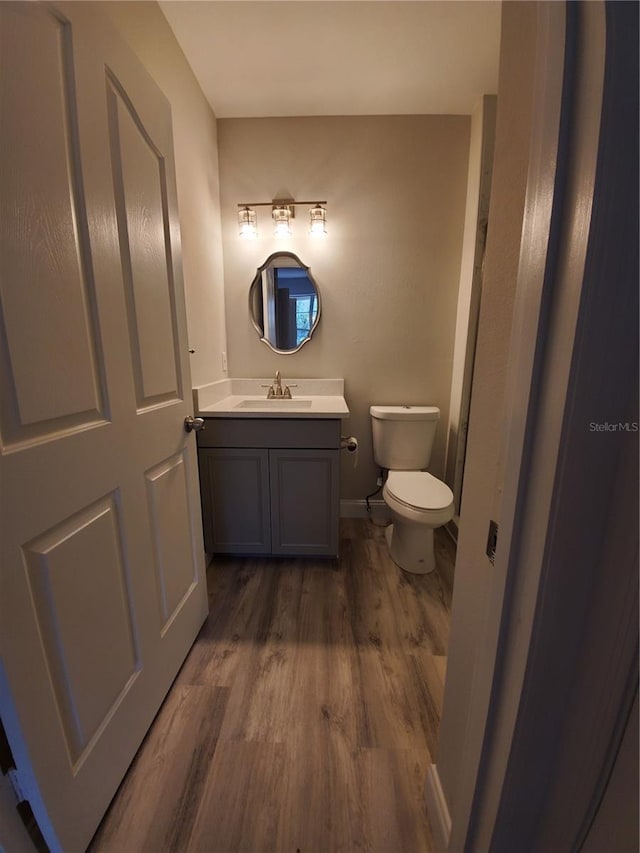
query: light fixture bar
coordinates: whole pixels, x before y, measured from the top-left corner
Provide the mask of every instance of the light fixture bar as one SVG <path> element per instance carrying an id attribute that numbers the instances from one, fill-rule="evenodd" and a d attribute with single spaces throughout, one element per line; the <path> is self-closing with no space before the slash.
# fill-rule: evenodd
<path id="1" fill-rule="evenodd" d="M 318 201 L 314 199 L 313 201 L 297 201 L 290 199 L 275 199 L 268 202 L 262 202 L 240 203 L 236 206 L 240 207 L 238 208 L 263 206 L 276 207 L 289 207 L 303 205 L 309 205 L 313 206 L 318 205 L 323 205 L 327 204 L 327 201 Z"/>

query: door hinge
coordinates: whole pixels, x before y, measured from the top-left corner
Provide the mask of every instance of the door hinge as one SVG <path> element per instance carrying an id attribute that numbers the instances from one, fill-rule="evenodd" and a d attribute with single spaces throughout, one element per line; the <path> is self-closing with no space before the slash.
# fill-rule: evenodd
<path id="1" fill-rule="evenodd" d="M 26 798 L 25 794 L 21 786 L 14 758 L 2 721 L 0 719 L 0 772 L 7 777 L 12 788 L 18 803 L 23 802 Z"/>
<path id="2" fill-rule="evenodd" d="M 39 826 L 32 808 L 27 796 L 27 792 L 23 790 L 18 772 L 4 728 L 0 719 L 0 772 L 7 777 L 16 798 L 16 810 L 34 846 L 35 853 L 50 853 L 50 849 Z"/>
<path id="3" fill-rule="evenodd" d="M 16 768 L 13 768 L 8 770 L 7 774 L 6 774 L 12 787 L 18 803 L 21 803 L 27 799 L 27 795 L 22 789 L 18 772 Z"/>
<path id="4" fill-rule="evenodd" d="M 492 565 L 495 563 L 495 557 L 497 545 L 498 531 L 498 526 L 497 522 L 490 520 L 487 540 L 486 553 Z"/>

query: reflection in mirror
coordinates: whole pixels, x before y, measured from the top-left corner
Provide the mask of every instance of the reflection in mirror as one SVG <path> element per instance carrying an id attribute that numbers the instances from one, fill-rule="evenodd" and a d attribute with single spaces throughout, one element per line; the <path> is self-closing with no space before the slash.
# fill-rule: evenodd
<path id="1" fill-rule="evenodd" d="M 257 271 L 249 291 L 249 306 L 251 319 L 263 342 L 277 353 L 293 353 L 300 349 L 311 337 L 320 319 L 320 297 L 318 289 L 307 267 L 292 252 L 278 252 L 271 255 Z"/>

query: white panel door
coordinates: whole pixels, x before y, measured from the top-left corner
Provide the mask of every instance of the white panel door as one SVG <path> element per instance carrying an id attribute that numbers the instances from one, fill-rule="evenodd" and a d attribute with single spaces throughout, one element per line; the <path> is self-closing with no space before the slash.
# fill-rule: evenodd
<path id="1" fill-rule="evenodd" d="M 195 437 L 184 432 L 184 418 L 192 412 L 169 104 L 135 57 L 88 2 L 54 5 L 1 3 L 0 8 L 0 389 L 1 561 L 0 712 L 16 758 L 20 779 L 51 849 L 79 851 L 86 847 L 207 614 Z"/>

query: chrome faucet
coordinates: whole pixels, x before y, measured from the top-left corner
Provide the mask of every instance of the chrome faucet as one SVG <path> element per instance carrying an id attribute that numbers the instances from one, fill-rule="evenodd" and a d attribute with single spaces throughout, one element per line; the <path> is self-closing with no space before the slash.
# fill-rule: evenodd
<path id="1" fill-rule="evenodd" d="M 290 386 L 286 385 L 284 389 L 282 388 L 281 375 L 279 370 L 277 370 L 272 384 L 268 385 L 264 385 L 260 386 L 268 388 L 267 399 L 291 399 L 292 397 L 291 393 Z M 294 383 L 291 387 L 298 387 Z"/>

